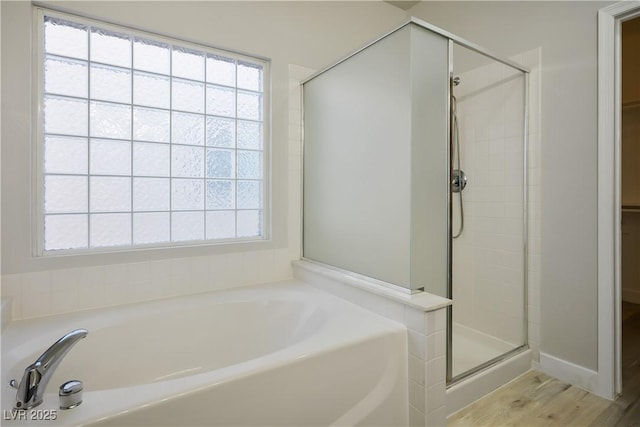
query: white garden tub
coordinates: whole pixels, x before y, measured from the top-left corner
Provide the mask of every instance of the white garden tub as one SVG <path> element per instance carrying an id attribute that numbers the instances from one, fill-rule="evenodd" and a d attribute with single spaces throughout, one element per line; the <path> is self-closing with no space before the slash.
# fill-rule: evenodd
<path id="1" fill-rule="evenodd" d="M 240 425 L 244 426 L 317 425 L 407 425 L 406 332 L 404 327 L 297 281 L 290 281 L 152 302 L 14 322 L 2 334 L 2 393 L 3 425 L 60 425 L 177 426 Z M 15 391 L 7 385 L 11 378 L 21 379 L 23 370 L 62 335 L 76 328 L 86 328 L 90 333 L 70 350 L 49 383 L 43 404 L 26 413 L 27 421 L 12 421 Z M 71 379 L 84 381 L 84 401 L 79 407 L 64 411 L 58 409 L 58 386 Z M 40 420 L 48 414 L 55 414 L 56 420 Z"/>

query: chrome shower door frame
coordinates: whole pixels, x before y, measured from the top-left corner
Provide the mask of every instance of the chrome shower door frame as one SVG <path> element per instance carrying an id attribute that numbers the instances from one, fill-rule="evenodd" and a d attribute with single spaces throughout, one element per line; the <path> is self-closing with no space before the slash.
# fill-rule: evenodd
<path id="1" fill-rule="evenodd" d="M 447 298 L 453 299 L 453 194 L 452 182 L 453 176 L 453 153 L 454 149 L 452 111 L 453 79 L 454 75 L 453 64 L 453 49 L 456 44 L 524 73 L 523 126 L 523 155 L 522 159 L 523 171 L 523 198 L 522 209 L 523 215 L 522 232 L 523 254 L 523 323 L 522 328 L 523 344 L 507 352 L 458 375 L 453 377 L 453 308 L 455 303 L 447 308 L 446 353 L 446 383 L 449 387 L 528 349 L 528 207 L 528 157 L 529 83 L 530 73 L 529 69 L 508 59 L 500 58 L 481 47 L 449 33 L 441 33 L 449 38 L 448 62 L 449 72 L 448 100 L 449 110 L 448 120 L 449 134 L 449 162 L 448 223 L 448 271 Z M 419 20 L 411 21 L 421 25 Z"/>

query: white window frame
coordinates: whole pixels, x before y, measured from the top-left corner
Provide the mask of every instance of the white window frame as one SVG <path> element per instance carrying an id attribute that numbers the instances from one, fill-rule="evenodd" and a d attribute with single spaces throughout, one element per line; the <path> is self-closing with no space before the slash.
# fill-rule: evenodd
<path id="1" fill-rule="evenodd" d="M 136 251 L 154 249 L 173 249 L 183 247 L 214 246 L 271 241 L 271 215 L 271 98 L 270 59 L 252 54 L 248 54 L 134 28 L 41 7 L 35 5 L 33 9 L 34 29 L 33 63 L 34 67 L 32 89 L 33 120 L 32 131 L 32 174 L 35 178 L 32 184 L 32 229 L 34 230 L 33 255 L 37 257 L 49 257 Z M 228 58 L 262 65 L 263 80 L 262 97 L 263 126 L 262 171 L 262 235 L 257 237 L 186 241 L 145 244 L 136 244 L 116 246 L 54 250 L 45 250 L 44 243 L 45 236 L 44 227 L 44 114 L 44 16 L 70 21 L 89 26 L 94 26 L 118 33 L 123 33 L 170 45 L 223 56 Z M 91 140 L 88 134 L 87 141 Z"/>

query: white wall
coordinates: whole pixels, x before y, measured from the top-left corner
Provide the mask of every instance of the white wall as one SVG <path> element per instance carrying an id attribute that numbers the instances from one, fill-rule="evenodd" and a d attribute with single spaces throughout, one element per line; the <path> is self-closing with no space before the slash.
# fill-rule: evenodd
<path id="1" fill-rule="evenodd" d="M 14 313 L 17 317 L 30 317 L 99 306 L 204 291 L 210 289 L 286 278 L 291 275 L 289 260 L 299 257 L 299 220 L 291 206 L 300 202 L 295 192 L 298 176 L 290 161 L 296 156 L 288 144 L 289 123 L 289 64 L 296 64 L 313 69 L 321 68 L 396 26 L 405 19 L 405 12 L 382 2 L 93 2 L 55 2 L 56 7 L 88 16 L 202 43 L 272 58 L 272 241 L 260 243 L 115 253 L 94 255 L 38 258 L 32 256 L 31 200 L 31 99 L 30 86 L 32 73 L 30 51 L 32 17 L 30 3 L 2 1 L 2 10 L 2 245 L 6 250 L 2 252 L 3 295 L 15 296 Z"/>
<path id="2" fill-rule="evenodd" d="M 529 265 L 540 270 L 541 294 L 541 351 L 589 369 L 597 369 L 597 101 L 597 10 L 610 3 L 598 2 L 479 2 L 423 2 L 410 9 L 409 13 L 468 39 L 503 56 L 509 56 L 538 47 L 542 49 L 542 67 L 541 116 L 531 115 L 530 124 L 541 127 L 541 256 L 529 256 Z"/>

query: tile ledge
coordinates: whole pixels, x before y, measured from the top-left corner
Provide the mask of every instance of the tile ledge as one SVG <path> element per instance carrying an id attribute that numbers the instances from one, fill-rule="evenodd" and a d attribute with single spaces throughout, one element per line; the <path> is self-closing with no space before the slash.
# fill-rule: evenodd
<path id="1" fill-rule="evenodd" d="M 434 311 L 452 305 L 452 300 L 433 294 L 423 291 L 411 294 L 398 289 L 393 289 L 390 284 L 385 284 L 374 279 L 368 279 L 364 276 L 352 274 L 328 267 L 321 264 L 306 260 L 293 260 L 292 264 L 295 270 L 297 268 L 329 278 L 359 289 L 390 299 L 424 312 Z"/>

